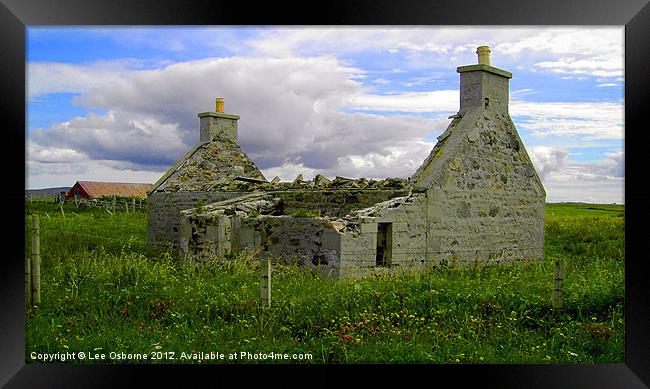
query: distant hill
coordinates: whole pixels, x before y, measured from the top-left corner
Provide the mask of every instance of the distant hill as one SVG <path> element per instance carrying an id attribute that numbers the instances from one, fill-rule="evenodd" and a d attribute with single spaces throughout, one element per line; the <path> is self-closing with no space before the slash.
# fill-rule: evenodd
<path id="1" fill-rule="evenodd" d="M 71 188 L 69 187 L 56 187 L 54 188 L 32 189 L 27 189 L 25 192 L 26 195 L 41 196 L 54 196 L 64 191 L 66 192 Z"/>

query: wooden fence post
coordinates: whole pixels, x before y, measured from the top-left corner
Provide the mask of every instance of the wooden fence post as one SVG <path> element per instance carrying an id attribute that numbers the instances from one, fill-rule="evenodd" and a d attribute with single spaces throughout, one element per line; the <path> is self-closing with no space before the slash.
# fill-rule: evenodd
<path id="1" fill-rule="evenodd" d="M 271 301 L 271 259 L 260 260 L 260 265 L 261 275 L 260 279 L 261 301 L 261 307 L 270 307 Z"/>
<path id="2" fill-rule="evenodd" d="M 31 271 L 32 297 L 31 295 L 32 304 L 36 306 L 40 304 L 41 300 L 40 275 L 40 241 L 39 220 L 37 215 L 32 215 L 32 267 Z"/>
<path id="3" fill-rule="evenodd" d="M 564 263 L 560 260 L 555 260 L 554 279 L 554 287 L 552 297 L 552 307 L 554 308 L 561 309 L 563 304 L 562 303 L 563 283 L 564 271 Z"/>
<path id="4" fill-rule="evenodd" d="M 31 276 L 32 278 L 31 271 L 31 262 L 32 260 L 30 256 L 25 257 L 25 304 L 30 307 L 32 306 L 32 293 Z"/>

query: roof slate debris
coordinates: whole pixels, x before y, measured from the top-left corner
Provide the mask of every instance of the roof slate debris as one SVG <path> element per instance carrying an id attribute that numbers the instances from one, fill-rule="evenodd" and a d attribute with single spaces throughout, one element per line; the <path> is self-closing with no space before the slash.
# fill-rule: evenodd
<path id="1" fill-rule="evenodd" d="M 154 186 L 150 191 L 166 192 L 242 191 L 263 190 L 310 189 L 388 189 L 403 188 L 407 185 L 408 181 L 402 178 L 389 178 L 381 180 L 376 180 L 364 178 L 355 179 L 340 177 L 330 180 L 319 173 L 313 180 L 305 180 L 301 173 L 292 182 L 283 182 L 277 177 L 268 182 L 261 172 L 233 139 L 223 136 L 218 136 L 212 141 L 198 145 L 181 160 L 176 163 Z"/>

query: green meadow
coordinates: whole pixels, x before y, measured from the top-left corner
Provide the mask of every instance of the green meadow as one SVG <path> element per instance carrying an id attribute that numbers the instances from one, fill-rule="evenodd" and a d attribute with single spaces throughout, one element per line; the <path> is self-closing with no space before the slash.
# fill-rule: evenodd
<path id="1" fill-rule="evenodd" d="M 25 258 L 30 256 L 31 214 L 40 216 L 41 275 L 41 305 L 26 308 L 26 362 L 43 363 L 33 356 L 68 354 L 67 363 L 525 363 L 624 363 L 624 205 L 547 204 L 545 260 L 504 266 L 437 267 L 421 273 L 376 276 L 338 281 L 318 277 L 313 273 L 294 266 L 274 265 L 271 307 L 260 307 L 259 272 L 255 252 L 246 252 L 227 261 L 200 267 L 181 266 L 171 253 L 150 251 L 146 245 L 146 211 L 109 214 L 106 210 L 66 204 L 63 208 L 43 200 L 25 204 Z M 557 259 L 564 261 L 563 309 L 551 308 L 554 266 Z"/>

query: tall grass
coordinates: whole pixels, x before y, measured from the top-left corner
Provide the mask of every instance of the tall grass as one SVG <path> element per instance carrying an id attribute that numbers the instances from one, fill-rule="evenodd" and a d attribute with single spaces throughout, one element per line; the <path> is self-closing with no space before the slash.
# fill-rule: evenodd
<path id="1" fill-rule="evenodd" d="M 79 212 L 75 215 L 41 217 L 42 228 L 108 236 L 124 243 L 120 246 L 89 238 L 75 242 L 59 242 L 46 232 L 41 245 L 44 256 L 42 271 L 42 305 L 27 311 L 27 361 L 31 352 L 93 351 L 134 353 L 175 352 L 175 359 L 147 361 L 169 363 L 214 362 L 178 359 L 182 352 L 263 353 L 310 353 L 314 359 L 299 362 L 318 363 L 609 363 L 622 362 L 624 353 L 623 312 L 624 281 L 623 218 L 614 215 L 580 216 L 579 212 L 547 217 L 546 245 L 547 259 L 541 262 L 457 269 L 442 266 L 423 273 L 377 276 L 347 280 L 322 279 L 313 273 L 294 266 L 274 266 L 271 308 L 259 307 L 259 279 L 255 252 L 247 252 L 226 262 L 216 262 L 202 267 L 182 267 L 169 253 L 148 253 L 137 244 L 143 242 L 146 225 L 144 213 L 107 215 Z M 563 311 L 552 310 L 550 304 L 553 275 L 553 259 L 560 258 L 566 262 Z M 255 363 L 260 360 L 226 360 L 220 362 Z M 26 209 L 26 213 L 47 211 L 43 209 Z M 119 364 L 130 360 L 110 360 Z"/>

